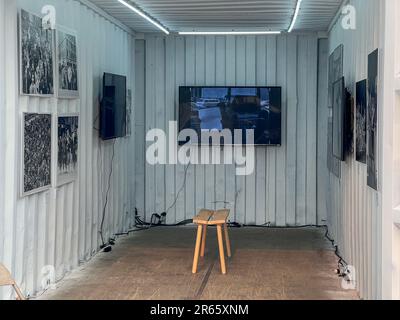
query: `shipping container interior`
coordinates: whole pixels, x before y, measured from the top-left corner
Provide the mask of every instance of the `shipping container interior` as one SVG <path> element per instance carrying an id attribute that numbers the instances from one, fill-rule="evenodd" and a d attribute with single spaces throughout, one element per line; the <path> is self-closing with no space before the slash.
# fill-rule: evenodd
<path id="1" fill-rule="evenodd" d="M 215 0 L 6 0 L 0 2 L 0 300 L 16 299 L 14 287 L 2 286 L 5 269 L 26 299 L 204 299 L 209 300 L 274 299 L 400 299 L 400 41 L 395 40 L 400 31 L 400 3 L 396 0 Z"/>

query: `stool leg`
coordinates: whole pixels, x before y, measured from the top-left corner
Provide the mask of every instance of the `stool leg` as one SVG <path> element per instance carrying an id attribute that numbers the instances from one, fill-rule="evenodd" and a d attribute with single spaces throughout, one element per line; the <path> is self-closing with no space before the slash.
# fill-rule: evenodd
<path id="1" fill-rule="evenodd" d="M 217 225 L 217 231 L 219 248 L 220 260 L 222 274 L 226 274 L 226 269 L 224 252 L 223 239 L 222 233 L 222 229 L 221 225 Z"/>
<path id="2" fill-rule="evenodd" d="M 200 255 L 202 257 L 204 257 L 205 253 L 206 239 L 207 229 L 207 225 L 204 225 L 203 228 L 202 233 L 203 231 L 202 239 Z"/>
<path id="3" fill-rule="evenodd" d="M 192 271 L 193 274 L 196 274 L 197 272 L 198 263 L 200 250 L 201 243 L 202 229 L 202 225 L 198 225 L 197 237 L 196 241 L 194 257 Z"/>
<path id="4" fill-rule="evenodd" d="M 230 241 L 229 237 L 227 224 L 225 222 L 224 226 L 225 240 L 226 242 L 227 254 L 230 259 L 231 256 L 231 248 Z"/>
<path id="5" fill-rule="evenodd" d="M 17 285 L 15 284 L 14 283 L 13 287 L 17 295 L 19 301 L 20 300 L 25 300 L 25 297 L 24 296 Z"/>

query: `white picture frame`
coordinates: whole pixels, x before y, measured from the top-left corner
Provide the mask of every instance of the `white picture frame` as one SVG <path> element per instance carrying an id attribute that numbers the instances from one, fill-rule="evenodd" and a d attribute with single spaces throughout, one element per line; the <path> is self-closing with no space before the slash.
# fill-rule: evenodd
<path id="1" fill-rule="evenodd" d="M 35 113 L 23 112 L 21 119 L 21 156 L 20 192 L 20 196 L 24 197 L 49 190 L 52 186 L 53 179 L 52 174 L 53 166 L 52 162 L 53 156 L 53 144 L 52 139 L 53 121 L 53 117 L 51 113 Z M 33 122 L 35 116 L 47 116 L 51 126 L 41 132 L 36 128 L 32 127 L 32 133 L 40 136 L 32 136 L 29 142 L 27 142 L 27 133 L 30 129 L 26 126 L 28 121 Z M 27 180 L 38 179 L 38 177 L 29 177 L 27 173 L 36 171 L 29 168 L 30 167 L 38 166 L 39 165 L 34 163 L 35 157 L 25 154 L 28 152 L 40 157 L 36 158 L 41 166 L 46 165 L 46 159 L 49 158 L 47 162 L 48 171 L 47 176 L 41 178 L 42 182 L 30 182 Z M 40 149 L 39 143 L 43 143 L 48 144 L 49 149 L 45 155 L 37 150 Z M 47 139 L 43 139 L 43 132 L 48 131 L 49 136 Z M 28 146 L 32 150 L 27 150 Z M 33 187 L 34 184 L 38 186 Z"/>
<path id="2" fill-rule="evenodd" d="M 19 43 L 19 91 L 21 96 L 48 97 L 54 97 L 56 88 L 55 73 L 55 60 L 56 56 L 55 51 L 55 34 L 54 30 L 43 30 L 42 23 L 42 18 L 32 13 L 20 8 L 19 13 L 18 27 Z M 50 63 L 46 63 L 41 60 L 37 61 L 37 56 L 35 51 L 29 48 L 30 43 L 35 43 L 42 47 L 41 41 L 34 40 L 28 41 L 27 37 L 31 38 L 35 36 L 35 33 L 28 32 L 25 22 L 28 17 L 30 19 L 34 19 L 37 26 L 36 30 L 39 30 L 39 21 L 40 25 L 41 31 L 50 37 L 50 48 L 44 51 L 50 50 L 50 56 L 51 60 Z M 49 67 L 52 69 L 48 77 L 40 76 L 40 80 L 35 78 L 37 74 L 45 74 Z M 40 87 L 47 87 L 50 86 L 50 88 L 46 89 L 46 93 L 40 93 Z M 41 32 L 39 36 L 44 37 Z M 43 85 L 43 80 L 45 80 Z"/>
<path id="3" fill-rule="evenodd" d="M 56 134 L 57 132 L 56 151 L 56 175 L 57 187 L 73 182 L 77 179 L 78 175 L 79 165 L 79 157 L 80 125 L 80 117 L 79 113 L 63 113 L 65 114 L 60 114 L 56 117 L 57 121 Z M 61 143 L 60 138 L 64 135 L 59 131 L 61 130 L 60 125 L 61 125 L 60 120 L 63 118 L 76 118 L 76 128 L 73 128 L 73 131 L 68 134 L 68 139 L 67 144 L 71 144 L 71 140 L 76 144 L 74 152 L 70 146 L 66 146 L 67 154 L 63 161 L 61 158 L 61 152 L 60 154 Z M 70 136 L 76 134 L 76 138 Z"/>
<path id="4" fill-rule="evenodd" d="M 80 85 L 79 72 L 79 41 L 76 31 L 63 26 L 58 25 L 55 33 L 56 53 L 56 75 L 57 97 L 61 99 L 77 99 L 80 95 L 79 89 Z M 63 46 L 67 40 L 70 45 Z M 72 53 L 68 58 L 69 52 L 73 52 Z M 68 66 L 63 67 L 63 63 Z M 75 50 L 73 50 L 73 46 L 75 46 Z M 70 86 L 73 88 L 68 88 Z M 67 60 L 71 61 L 66 62 Z M 65 69 L 65 72 L 62 70 Z"/>

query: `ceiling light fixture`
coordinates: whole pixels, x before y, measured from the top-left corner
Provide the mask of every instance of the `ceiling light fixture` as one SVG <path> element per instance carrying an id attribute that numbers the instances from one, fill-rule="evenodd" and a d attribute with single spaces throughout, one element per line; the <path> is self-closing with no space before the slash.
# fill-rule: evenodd
<path id="1" fill-rule="evenodd" d="M 136 8 L 129 3 L 123 0 L 118 0 L 119 2 L 127 7 L 133 11 L 137 14 L 145 19 L 161 30 L 168 35 L 169 35 L 169 31 L 159 23 L 157 22 L 142 11 Z"/>
<path id="2" fill-rule="evenodd" d="M 179 35 L 264 35 L 268 34 L 270 35 L 275 34 L 279 34 L 282 32 L 280 31 L 225 31 L 199 31 L 197 32 L 195 31 L 191 32 L 179 32 Z"/>
<path id="3" fill-rule="evenodd" d="M 288 31 L 288 33 L 292 32 L 292 31 L 294 27 L 299 14 L 301 4 L 302 0 L 297 0 L 297 3 L 294 15 L 289 28 Z"/>

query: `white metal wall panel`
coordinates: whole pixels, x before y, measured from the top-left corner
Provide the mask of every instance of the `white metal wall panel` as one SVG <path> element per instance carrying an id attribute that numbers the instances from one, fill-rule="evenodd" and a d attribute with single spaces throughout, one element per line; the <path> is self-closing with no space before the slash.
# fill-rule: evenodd
<path id="1" fill-rule="evenodd" d="M 4 207 L 2 200 L 0 218 L 0 259 L 12 272 L 25 294 L 34 294 L 41 289 L 41 268 L 46 265 L 55 266 L 56 279 L 60 279 L 69 271 L 90 258 L 97 252 L 100 243 L 99 232 L 112 155 L 112 142 L 100 142 L 95 128 L 101 92 L 103 71 L 127 75 L 129 88 L 135 90 L 133 76 L 134 40 L 132 36 L 91 9 L 75 0 L 42 0 L 38 1 L 22 0 L 10 1 L 0 3 L 0 21 L 7 26 L 7 31 L 0 27 L 1 44 L 6 43 L 6 47 L 0 46 L 0 75 L 5 75 L 2 68 L 6 60 L 6 85 L 1 78 L 0 98 L 6 93 L 6 105 L 1 104 L 1 111 L 0 140 L 1 150 L 0 154 L 1 174 L 0 194 L 4 195 Z M 57 11 L 57 23 L 77 31 L 79 48 L 79 67 L 80 99 L 66 100 L 51 98 L 19 97 L 18 92 L 17 9 L 22 8 L 39 15 L 44 4 L 54 5 Z M 20 121 L 22 112 L 51 112 L 55 119 L 57 113 L 80 112 L 79 178 L 74 182 L 48 191 L 23 198 L 18 197 L 20 169 L 18 160 L 20 156 Z M 134 220 L 132 212 L 134 191 L 133 185 L 134 167 L 132 162 L 134 157 L 134 136 L 117 140 L 115 146 L 115 157 L 109 203 L 106 213 L 104 228 L 106 240 L 114 234 L 128 228 Z M 9 296 L 9 291 L 3 291 L 3 297 Z"/>
<path id="2" fill-rule="evenodd" d="M 366 165 L 356 162 L 354 156 L 342 165 L 342 176 L 340 180 L 331 174 L 329 175 L 328 192 L 328 218 L 334 238 L 338 241 L 340 250 L 349 264 L 355 266 L 357 274 L 357 288 L 360 292 L 361 297 L 367 299 L 374 299 L 379 298 L 381 282 L 379 275 L 380 261 L 380 248 L 379 229 L 381 213 L 381 207 L 380 203 L 381 193 L 373 190 L 367 186 L 367 169 Z M 349 3 L 355 6 L 357 15 L 357 30 L 344 30 L 341 25 L 341 19 L 335 24 L 329 36 L 329 47 L 331 52 L 340 44 L 344 44 L 344 74 L 346 82 L 346 86 L 354 96 L 356 82 L 367 78 L 368 54 L 380 46 L 380 36 L 383 32 L 381 28 L 381 15 L 383 11 L 383 2 L 374 0 L 353 0 Z M 381 127 L 381 119 L 378 119 L 378 127 Z M 378 149 L 379 155 L 382 150 Z"/>
<path id="3" fill-rule="evenodd" d="M 327 126 L 328 112 L 328 74 L 328 61 L 329 43 L 328 39 L 319 39 L 318 80 L 318 125 L 317 130 L 318 134 L 317 157 L 317 184 L 316 186 L 318 194 L 317 201 L 317 211 L 321 221 L 327 221 L 327 212 L 329 191 L 328 186 L 329 172 L 327 166 L 327 142 L 328 130 Z"/>
<path id="4" fill-rule="evenodd" d="M 6 106 L 5 92 L 6 84 L 5 80 L 6 80 L 5 70 L 6 66 L 5 61 L 5 47 L 4 45 L 6 37 L 6 18 L 5 20 L 6 4 L 3 0 L 0 4 L 0 72 L 0 114 L 5 114 Z M 5 226 L 6 219 L 5 210 L 4 193 L 2 189 L 2 185 L 5 180 L 5 170 L 4 166 L 5 160 L 5 152 L 1 151 L 0 154 L 0 260 L 3 255 L 2 253 L 5 247 L 4 242 L 4 235 L 6 231 Z M 5 136 L 6 132 L 5 127 L 5 117 L 0 117 L 0 150 L 5 150 L 6 146 L 6 141 Z M 0 292 L 0 298 L 2 293 Z"/>
<path id="5" fill-rule="evenodd" d="M 145 76 L 141 81 L 137 77 L 137 89 L 146 93 L 141 97 L 137 96 L 136 106 L 138 114 L 143 114 L 136 123 L 137 135 L 143 138 L 148 129 L 166 127 L 168 122 L 176 119 L 178 107 L 178 90 L 180 85 L 259 85 L 282 86 L 283 96 L 283 147 L 257 147 L 255 173 L 246 177 L 235 176 L 235 165 L 193 165 L 189 167 L 185 187 L 167 217 L 169 223 L 178 222 L 193 217 L 198 210 L 204 207 L 214 208 L 214 200 L 231 202 L 232 214 L 231 221 L 250 224 L 263 224 L 269 222 L 278 225 L 298 225 L 322 223 L 317 213 L 317 78 L 318 40 L 315 34 L 306 35 L 258 36 L 224 36 L 190 37 L 171 36 L 166 38 L 152 35 L 147 36 L 140 46 L 145 53 L 137 51 L 145 65 L 140 72 Z M 163 212 L 172 203 L 184 183 L 184 169 L 183 165 L 171 166 L 150 166 L 144 162 L 144 150 L 139 150 L 140 157 L 136 157 L 137 169 L 145 171 L 145 184 L 137 183 L 137 204 L 149 219 L 153 212 Z M 145 81 L 146 87 L 141 86 Z"/>
<path id="6" fill-rule="evenodd" d="M 391 175 L 392 177 L 392 186 L 393 190 L 392 197 L 392 207 L 400 207 L 400 171 L 399 169 L 400 161 L 400 92 L 398 86 L 394 104 L 394 114 L 391 120 L 393 120 L 393 162 Z M 391 287 L 392 295 L 385 292 L 384 299 L 388 296 L 396 299 L 400 299 L 400 229 L 398 224 L 393 228 L 391 237 L 392 245 L 392 249 L 389 258 L 385 257 L 385 261 L 392 261 L 382 268 L 382 273 L 385 273 L 390 268 L 392 274 L 388 273 L 385 280 L 391 282 L 390 289 Z M 398 41 L 393 41 L 393 39 L 397 39 L 400 29 L 400 22 L 398 18 L 400 15 L 400 2 L 393 0 L 386 2 L 386 18 L 389 14 L 390 18 L 386 21 L 390 24 L 394 22 L 395 26 L 391 32 L 387 32 L 386 39 L 390 39 L 390 44 L 385 43 L 386 47 L 391 47 L 395 51 L 392 53 L 387 52 L 389 55 L 394 54 L 394 68 L 393 70 L 398 82 L 400 78 L 400 45 Z M 384 235 L 383 237 L 383 246 L 387 243 Z M 390 211 L 388 220 L 390 221 L 391 212 Z M 383 285 L 383 291 L 386 285 L 385 282 Z M 383 212 L 383 216 L 388 213 Z M 396 222 L 399 222 L 397 217 Z M 386 226 L 385 222 L 382 223 Z"/>

